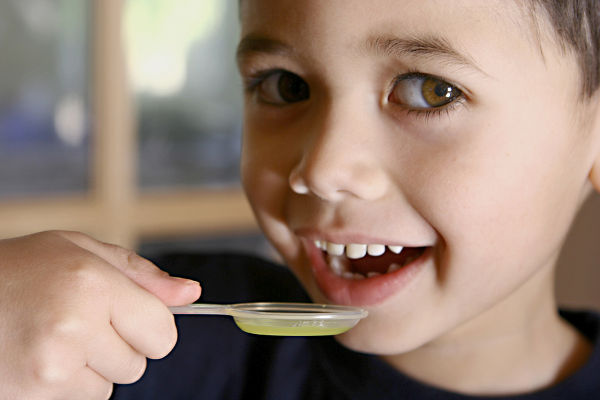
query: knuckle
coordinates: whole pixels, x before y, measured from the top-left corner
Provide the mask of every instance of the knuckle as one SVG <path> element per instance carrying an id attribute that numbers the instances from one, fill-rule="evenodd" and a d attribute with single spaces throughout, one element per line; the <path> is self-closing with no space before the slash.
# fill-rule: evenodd
<path id="1" fill-rule="evenodd" d="M 85 237 L 87 236 L 81 232 L 66 230 L 54 229 L 56 230 L 50 230 L 42 232 L 40 233 L 43 235 L 53 236 L 57 236 L 70 241 L 74 239 Z"/>
<path id="2" fill-rule="evenodd" d="M 65 313 L 63 314 L 56 315 L 49 320 L 44 324 L 44 335 L 50 339 L 49 342 L 56 341 L 60 341 L 68 343 L 71 339 L 80 337 L 84 331 L 84 326 L 83 322 L 78 316 Z M 46 343 L 43 347 L 48 346 Z"/>
<path id="3" fill-rule="evenodd" d="M 120 265 L 131 267 L 136 267 L 139 263 L 141 258 L 135 251 L 113 244 L 106 244 L 109 250 L 114 254 L 118 261 Z"/>
<path id="4" fill-rule="evenodd" d="M 49 321 L 40 326 L 36 338 L 31 341 L 26 355 L 24 356 L 30 366 L 29 370 L 33 381 L 42 386 L 54 386 L 65 382 L 74 372 L 77 367 L 76 360 L 78 357 L 76 353 L 77 347 L 74 345 L 82 334 L 83 330 L 83 326 L 82 321 L 71 316 L 64 315 L 51 317 Z"/>
<path id="5" fill-rule="evenodd" d="M 126 266 L 129 269 L 135 271 L 145 271 L 157 269 L 153 263 L 139 255 L 138 253 L 133 250 L 121 247 L 117 245 L 111 244 L 106 244 L 112 252 L 116 257 L 120 265 Z"/>
<path id="6" fill-rule="evenodd" d="M 125 248 L 115 244 L 109 243 L 105 243 L 105 246 L 113 253 L 123 262 L 126 262 L 136 254 L 133 250 Z"/>
<path id="7" fill-rule="evenodd" d="M 72 289 L 83 289 L 87 290 L 93 288 L 104 287 L 100 285 L 104 282 L 103 274 L 96 264 L 90 261 L 84 259 L 72 264 L 68 270 L 69 275 L 69 279 Z"/>
<path id="8" fill-rule="evenodd" d="M 56 352 L 54 348 L 46 344 L 47 345 L 38 346 L 35 356 L 33 356 L 30 363 L 31 367 L 30 369 L 31 377 L 36 386 L 44 387 L 57 385 L 64 382 L 68 379 L 69 373 L 60 361 L 61 357 L 57 356 Z"/>
<path id="9" fill-rule="evenodd" d="M 63 236 L 71 235 L 75 233 L 70 231 L 58 229 L 50 229 L 52 230 L 47 230 L 39 233 L 42 235 L 46 235 Z"/>
<path id="10" fill-rule="evenodd" d="M 134 266 L 137 269 L 145 271 L 152 271 L 157 273 L 161 275 L 167 276 L 168 273 L 159 269 L 152 262 L 134 252 L 134 256 L 130 260 L 130 265 Z"/>

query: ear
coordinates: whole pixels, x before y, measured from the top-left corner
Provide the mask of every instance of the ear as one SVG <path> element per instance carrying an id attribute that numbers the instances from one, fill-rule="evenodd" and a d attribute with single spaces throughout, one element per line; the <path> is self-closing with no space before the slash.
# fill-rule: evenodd
<path id="1" fill-rule="evenodd" d="M 592 149 L 596 152 L 589 175 L 589 181 L 596 192 L 600 193 L 600 89 L 594 96 L 594 97 L 590 104 L 592 108 L 591 112 L 593 113 L 593 120 L 590 127 L 592 131 L 590 133 L 593 138 L 590 144 Z"/>
<path id="2" fill-rule="evenodd" d="M 600 192 L 600 155 L 598 155 L 593 165 L 589 175 L 589 180 L 594 188 L 599 194 Z"/>

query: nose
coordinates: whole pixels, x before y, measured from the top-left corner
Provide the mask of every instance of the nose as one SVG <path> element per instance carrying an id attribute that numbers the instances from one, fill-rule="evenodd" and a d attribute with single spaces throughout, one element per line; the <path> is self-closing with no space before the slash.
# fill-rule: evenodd
<path id="1" fill-rule="evenodd" d="M 355 198 L 365 200 L 375 200 L 385 195 L 389 182 L 379 151 L 382 132 L 373 132 L 375 123 L 370 116 L 353 111 L 351 107 L 321 107 L 320 116 L 316 116 L 309 128 L 310 132 L 306 134 L 307 139 L 302 156 L 289 174 L 289 185 L 294 192 L 304 195 L 312 194 L 325 201 L 337 202 L 347 198 Z"/>

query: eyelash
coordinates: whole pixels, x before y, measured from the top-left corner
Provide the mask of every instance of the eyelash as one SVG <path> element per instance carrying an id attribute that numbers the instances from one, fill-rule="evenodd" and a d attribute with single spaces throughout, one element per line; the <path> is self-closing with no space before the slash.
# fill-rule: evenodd
<path id="1" fill-rule="evenodd" d="M 244 91 L 249 94 L 253 93 L 264 80 L 274 74 L 281 72 L 285 72 L 286 70 L 278 68 L 273 68 L 275 69 L 271 69 L 255 72 L 250 74 L 243 79 L 244 87 Z"/>
<path id="2" fill-rule="evenodd" d="M 466 99 L 464 91 L 455 84 L 445 78 L 438 76 L 421 72 L 417 70 L 409 70 L 408 72 L 400 74 L 394 79 L 390 89 L 388 92 L 391 92 L 400 81 L 415 78 L 428 78 L 437 80 L 446 83 L 454 88 L 458 89 L 461 93 L 455 99 L 447 104 L 437 107 L 432 108 L 414 109 L 402 107 L 403 111 L 407 116 L 411 116 L 417 118 L 422 119 L 426 122 L 433 118 L 441 118 L 445 116 L 449 116 L 457 107 L 466 105 Z"/>
<path id="3" fill-rule="evenodd" d="M 413 109 L 403 108 L 406 115 L 425 120 L 426 122 L 434 118 L 441 118 L 445 116 L 448 116 L 459 107 L 466 105 L 466 100 L 463 93 L 462 95 L 446 105 L 435 108 L 427 109 Z"/>
<path id="4" fill-rule="evenodd" d="M 433 78 L 447 83 L 461 91 L 459 96 L 449 103 L 440 107 L 419 109 L 412 109 L 403 107 L 404 113 L 408 116 L 424 120 L 426 122 L 434 118 L 439 118 L 450 115 L 455 109 L 466 104 L 466 100 L 464 92 L 453 83 L 444 78 L 437 76 L 420 72 L 415 70 L 411 70 L 396 77 L 392 83 L 391 90 L 402 80 L 413 78 Z M 264 80 L 276 73 L 287 72 L 287 70 L 279 68 L 273 68 L 252 73 L 243 78 L 244 90 L 247 94 L 253 94 Z"/>

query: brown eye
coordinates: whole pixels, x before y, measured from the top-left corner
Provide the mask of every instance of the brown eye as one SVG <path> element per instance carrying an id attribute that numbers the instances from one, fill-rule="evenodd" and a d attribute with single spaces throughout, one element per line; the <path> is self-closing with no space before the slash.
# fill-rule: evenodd
<path id="1" fill-rule="evenodd" d="M 397 81 L 388 98 L 390 102 L 399 104 L 410 109 L 428 109 L 441 107 L 452 102 L 462 96 L 462 92 L 454 86 L 440 79 L 431 76 L 419 74 L 410 74 L 400 77 Z"/>
<path id="2" fill-rule="evenodd" d="M 261 100 L 267 103 L 279 105 L 303 101 L 309 98 L 309 86 L 304 80 L 297 75 L 286 71 L 275 71 L 262 80 L 258 87 L 258 95 Z"/>

